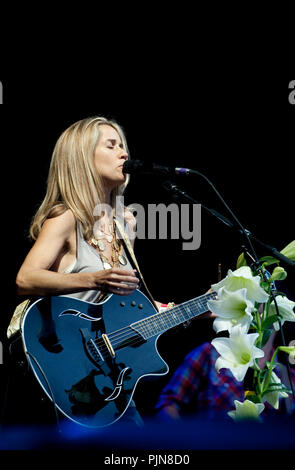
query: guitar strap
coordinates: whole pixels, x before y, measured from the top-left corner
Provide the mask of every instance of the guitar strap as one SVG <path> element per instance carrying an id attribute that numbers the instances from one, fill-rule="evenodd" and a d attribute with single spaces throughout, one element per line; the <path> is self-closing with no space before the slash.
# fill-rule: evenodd
<path id="1" fill-rule="evenodd" d="M 31 299 L 27 299 L 22 302 L 18 304 L 14 311 L 8 327 L 7 330 L 7 337 L 8 339 L 13 336 L 20 330 L 22 323 L 23 317 L 31 303 Z"/>
<path id="2" fill-rule="evenodd" d="M 131 245 L 130 240 L 122 226 L 119 222 L 117 218 L 114 216 L 115 223 L 121 238 L 123 240 L 125 247 L 129 254 L 138 272 L 141 281 L 150 299 L 157 311 L 158 311 L 158 307 L 156 305 L 155 301 L 146 284 L 137 262 L 134 252 L 134 251 Z"/>

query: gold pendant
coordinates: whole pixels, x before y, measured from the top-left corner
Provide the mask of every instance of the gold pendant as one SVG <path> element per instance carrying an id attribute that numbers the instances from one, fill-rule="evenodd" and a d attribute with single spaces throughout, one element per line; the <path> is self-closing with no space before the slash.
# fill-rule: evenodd
<path id="1" fill-rule="evenodd" d="M 99 250 L 104 251 L 105 249 L 105 248 L 104 244 L 102 240 L 98 240 L 97 243 Z"/>
<path id="2" fill-rule="evenodd" d="M 118 258 L 121 265 L 126 265 L 127 263 L 127 261 L 124 255 L 120 254 Z"/>
<path id="3" fill-rule="evenodd" d="M 94 238 L 92 238 L 91 241 L 92 244 L 96 246 L 97 246 L 98 243 L 96 239 Z"/>

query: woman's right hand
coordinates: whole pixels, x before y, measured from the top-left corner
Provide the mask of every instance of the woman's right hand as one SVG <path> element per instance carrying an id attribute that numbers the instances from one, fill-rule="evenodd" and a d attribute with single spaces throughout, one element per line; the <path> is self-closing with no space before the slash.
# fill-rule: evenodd
<path id="1" fill-rule="evenodd" d="M 103 270 L 92 273 L 94 276 L 94 283 L 98 289 L 104 292 L 116 294 L 124 296 L 125 295 L 129 295 L 134 292 L 134 290 L 138 288 L 139 284 L 139 280 L 135 274 L 136 270 L 132 270 L 121 268 L 112 267 L 112 268 Z"/>

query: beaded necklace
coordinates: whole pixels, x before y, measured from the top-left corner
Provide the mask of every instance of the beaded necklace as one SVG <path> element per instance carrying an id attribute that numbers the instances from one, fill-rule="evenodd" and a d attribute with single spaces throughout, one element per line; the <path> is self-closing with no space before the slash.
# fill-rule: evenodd
<path id="1" fill-rule="evenodd" d="M 105 232 L 105 231 L 101 229 L 96 232 L 95 236 L 91 238 L 90 243 L 99 253 L 104 269 L 109 269 L 112 267 L 118 267 L 121 265 L 126 265 L 127 261 L 126 257 L 121 253 L 122 244 L 121 240 L 117 238 L 116 233 L 115 223 L 109 225 L 109 232 Z M 108 259 L 104 254 L 106 241 L 111 244 L 111 259 Z"/>

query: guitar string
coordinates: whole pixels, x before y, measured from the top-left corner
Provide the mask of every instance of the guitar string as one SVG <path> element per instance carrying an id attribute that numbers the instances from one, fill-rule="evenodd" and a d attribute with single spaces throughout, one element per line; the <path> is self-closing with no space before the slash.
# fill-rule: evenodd
<path id="1" fill-rule="evenodd" d="M 165 320 L 170 319 L 171 322 L 172 309 L 169 309 L 169 311 L 156 314 L 134 323 L 140 327 L 143 327 L 143 333 L 153 333 L 146 338 L 154 336 L 164 331 L 167 331 L 167 325 L 165 325 Z M 143 338 L 135 329 L 135 336 L 134 331 L 131 326 L 128 326 L 109 334 L 108 337 L 111 341 L 112 346 L 114 349 L 123 342 L 128 341 L 128 345 L 133 345 L 137 342 L 141 342 Z M 204 294 L 204 298 L 200 302 L 200 298 L 184 302 L 192 305 L 197 304 L 198 310 L 197 315 L 187 318 L 186 317 L 182 318 L 180 322 L 169 324 L 168 329 L 198 316 L 206 311 L 205 306 L 207 308 L 206 301 L 211 298 L 216 297 L 216 293 L 209 294 Z M 104 342 L 100 337 L 94 341 L 100 348 L 100 352 L 106 352 L 108 349 Z M 173 307 L 174 312 L 179 315 L 179 313 L 184 317 L 183 307 L 184 303 L 180 306 Z M 164 323 L 165 329 L 159 328 L 159 320 Z"/>
<path id="2" fill-rule="evenodd" d="M 155 321 L 159 324 L 159 319 L 161 315 L 162 323 L 166 324 L 163 317 L 168 317 L 168 319 L 171 319 L 171 309 L 169 315 L 164 312 L 161 314 L 156 314 L 152 316 L 135 323 L 144 323 L 144 325 L 138 325 L 144 327 L 143 333 L 152 333 L 150 337 L 160 333 L 163 328 L 159 328 L 158 324 L 153 324 Z M 116 332 L 108 334 L 108 338 L 113 341 L 111 345 L 116 346 L 129 338 L 134 337 L 134 330 L 129 326 L 121 329 Z M 198 302 L 198 304 L 203 307 L 197 314 L 192 317 L 186 318 L 187 317 L 182 318 L 180 322 L 178 320 L 177 324 L 183 323 L 184 322 L 201 314 L 206 312 L 205 305 L 206 304 Z M 96 344 L 100 343 L 104 346 L 104 340 L 100 339 L 95 340 Z M 177 325 L 173 322 L 172 324 L 169 324 L 169 328 Z M 167 325 L 165 325 L 165 332 L 167 329 Z M 181 312 L 183 316 L 183 312 Z"/>
<path id="3" fill-rule="evenodd" d="M 157 329 L 154 324 L 159 322 L 164 323 L 168 318 L 168 326 L 170 321 L 174 327 L 176 323 L 171 320 L 176 315 L 181 319 L 180 323 L 182 323 L 194 317 L 195 315 L 190 316 L 186 317 L 184 313 L 189 314 L 183 311 L 183 304 L 180 306 L 176 306 L 168 310 L 161 313 L 157 313 L 153 315 L 133 323 L 135 325 L 139 328 L 143 327 L 143 328 L 151 326 L 151 327 Z M 207 294 L 206 298 L 201 301 L 196 301 L 194 300 L 186 302 L 197 308 L 197 315 L 206 311 L 207 305 L 207 300 L 212 297 L 216 295 L 216 294 L 210 296 Z M 124 328 L 109 334 L 109 338 L 115 339 L 118 333 L 125 329 Z M 179 314 L 183 316 L 182 320 Z"/>
<path id="4" fill-rule="evenodd" d="M 141 343 L 144 338 L 138 334 L 136 335 L 132 335 L 126 336 L 124 340 L 125 341 L 129 340 L 127 345 L 130 346 L 134 346 L 137 344 Z M 100 347 L 99 347 L 101 354 L 108 353 L 108 349 L 103 340 L 100 340 L 101 344 L 102 343 Z M 119 341 L 111 343 L 114 350 L 117 349 L 118 346 L 122 345 L 122 340 Z M 154 331 L 152 335 L 147 337 L 147 339 L 161 333 L 161 331 L 157 331 L 155 335 Z M 167 332 L 167 329 L 163 330 Z M 96 343 L 97 345 L 97 340 Z"/>
<path id="5" fill-rule="evenodd" d="M 181 316 L 178 312 L 173 313 L 173 319 L 170 315 L 168 316 L 162 314 L 158 314 L 154 317 L 146 319 L 138 324 L 136 323 L 134 324 L 134 328 L 131 326 L 126 327 L 119 332 L 115 332 L 108 335 L 110 341 L 116 345 L 118 340 L 122 341 L 127 339 L 129 333 L 131 329 L 132 333 L 134 330 L 141 334 L 149 333 L 156 334 L 164 330 L 164 331 L 188 320 L 193 317 L 186 318 L 183 312 L 180 312 Z M 193 316 L 194 317 L 205 312 L 204 308 L 199 311 Z M 175 315 L 178 314 L 177 322 L 175 322 Z"/>
<path id="6" fill-rule="evenodd" d="M 183 317 L 179 323 L 176 324 L 182 323 L 192 318 L 197 315 L 189 316 L 187 319 L 184 315 L 183 309 L 178 306 L 176 306 L 166 312 L 158 313 L 133 323 L 133 324 L 138 326 L 141 330 L 145 328 L 147 331 L 151 326 L 156 332 L 160 330 L 154 325 L 160 323 L 158 322 L 164 323 L 168 318 L 168 326 L 172 327 L 176 325 L 175 323 L 169 324 L 169 319 L 171 322 L 173 316 L 180 313 Z M 126 332 L 130 330 L 130 325 L 114 332 L 108 334 L 109 339 L 115 340 L 119 337 L 123 337 Z M 202 307 L 201 309 L 199 308 L 197 314 L 205 313 L 206 309 L 204 310 L 206 303 L 202 302 L 197 302 L 197 307 Z M 195 302 L 189 300 L 190 304 Z M 206 300 L 210 297 L 208 296 Z M 174 313 L 171 311 L 174 310 Z"/>

